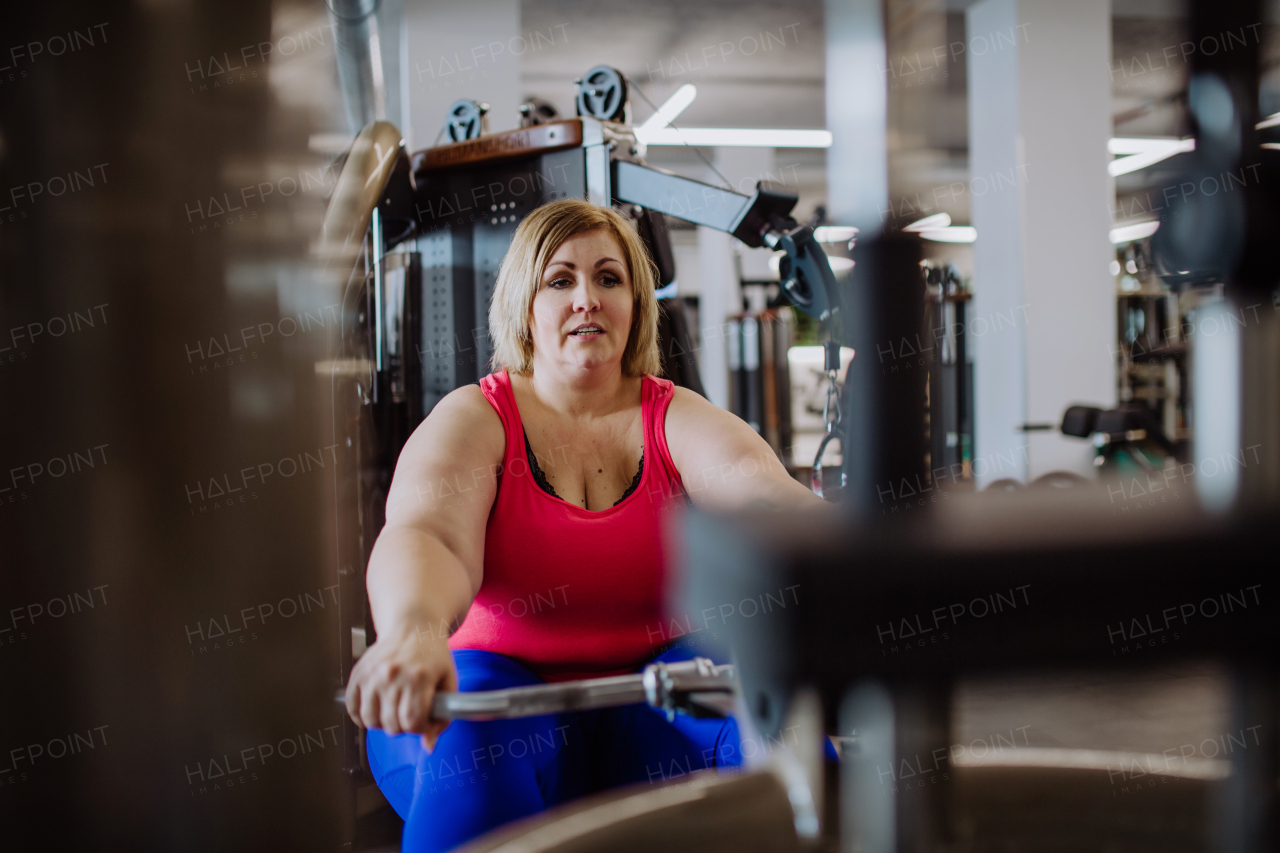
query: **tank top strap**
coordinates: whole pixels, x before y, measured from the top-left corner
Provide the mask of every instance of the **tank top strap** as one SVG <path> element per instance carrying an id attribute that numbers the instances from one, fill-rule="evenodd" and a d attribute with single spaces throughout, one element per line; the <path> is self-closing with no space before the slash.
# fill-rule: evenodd
<path id="1" fill-rule="evenodd" d="M 509 375 L 505 369 L 485 376 L 479 380 L 480 388 L 503 422 L 506 443 L 503 470 L 509 467 L 509 463 L 513 454 L 521 454 L 524 447 L 522 422 L 516 405 Z"/>
<path id="2" fill-rule="evenodd" d="M 682 479 L 670 454 L 665 435 L 665 420 L 667 411 L 674 397 L 675 387 L 672 381 L 645 373 L 643 382 L 642 403 L 642 414 L 646 448 L 652 448 L 653 459 L 661 468 L 671 492 L 685 494 Z"/>

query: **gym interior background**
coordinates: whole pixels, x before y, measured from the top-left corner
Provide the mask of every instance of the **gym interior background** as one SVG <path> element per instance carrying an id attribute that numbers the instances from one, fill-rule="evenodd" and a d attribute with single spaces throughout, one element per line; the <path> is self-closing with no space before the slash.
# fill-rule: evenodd
<path id="1" fill-rule="evenodd" d="M 775 2 L 448 0 L 74 0 L 6 9 L 0 57 L 0 822 L 6 850 L 396 850 L 400 824 L 371 781 L 359 735 L 333 698 L 371 634 L 362 579 L 396 452 L 442 394 L 485 373 L 484 306 L 507 241 L 529 205 L 568 195 L 614 205 L 635 218 L 662 271 L 664 371 L 752 424 L 797 478 L 834 504 L 840 520 L 693 517 L 680 613 L 721 613 L 745 705 L 763 739 L 755 774 L 776 774 L 780 789 L 708 789 L 705 810 L 639 812 L 613 800 L 581 850 L 694 843 L 727 849 L 1262 851 L 1276 844 L 1277 702 L 1268 570 L 1280 473 L 1280 301 L 1274 262 L 1280 134 L 1280 3 L 1153 0 L 790 0 Z M 790 753 L 797 731 L 833 740 L 842 761 L 827 768 Z M 795 589 L 795 608 L 755 622 L 737 604 L 779 589 Z M 680 790 L 692 780 L 663 772 L 655 790 Z"/>

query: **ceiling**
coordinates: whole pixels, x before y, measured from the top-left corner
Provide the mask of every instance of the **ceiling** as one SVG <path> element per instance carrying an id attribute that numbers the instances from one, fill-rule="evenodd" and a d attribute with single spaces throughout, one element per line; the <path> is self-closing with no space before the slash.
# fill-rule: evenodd
<path id="1" fill-rule="evenodd" d="M 653 0 L 643 3 L 604 0 L 522 0 L 522 29 L 533 30 L 562 26 L 567 38 L 554 48 L 525 54 L 521 71 L 527 94 L 550 100 L 564 114 L 573 114 L 574 80 L 595 64 L 611 64 L 624 72 L 637 91 L 632 97 L 633 120 L 642 121 L 681 84 L 695 83 L 699 96 L 678 120 L 689 126 L 785 128 L 825 127 L 825 78 L 824 4 L 819 0 L 760 2 Z M 1184 6 L 1174 0 L 1113 0 L 1113 108 L 1118 136 L 1183 136 L 1187 131 L 1181 96 L 1187 83 L 1183 62 L 1157 67 L 1162 48 L 1185 41 Z M 925 99 L 915 97 L 893 116 L 891 182 L 894 194 L 968 178 L 965 67 L 954 62 Z M 964 11 L 974 0 L 896 0 L 891 6 L 891 36 L 903 45 L 942 44 L 964 39 Z M 776 152 L 776 162 L 794 178 L 803 215 L 825 200 L 825 151 L 789 149 Z M 702 158 L 713 156 L 711 152 L 652 147 L 648 159 L 656 165 L 710 179 Z M 1117 190 L 1123 197 L 1166 179 L 1173 163 L 1118 178 Z M 1280 69 L 1280 28 L 1272 22 L 1262 28 L 1266 67 Z M 962 194 L 950 212 L 958 223 L 968 222 L 967 198 Z M 1268 4 L 1268 21 L 1280 21 L 1280 0 Z M 1264 108 L 1269 96 L 1280 111 L 1280 97 L 1264 93 Z M 768 45 L 747 55 L 753 44 Z"/>

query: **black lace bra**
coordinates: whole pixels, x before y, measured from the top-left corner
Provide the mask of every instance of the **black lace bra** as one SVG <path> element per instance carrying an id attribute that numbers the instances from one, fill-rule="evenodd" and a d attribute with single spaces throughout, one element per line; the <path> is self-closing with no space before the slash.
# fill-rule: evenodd
<path id="1" fill-rule="evenodd" d="M 533 452 L 527 434 L 527 430 L 524 430 L 528 463 L 535 481 L 542 490 L 554 497 L 560 497 L 548 481 Z M 644 452 L 642 447 L 639 468 L 631 483 L 622 496 L 612 506 L 617 506 L 637 489 L 640 483 L 644 464 Z"/>

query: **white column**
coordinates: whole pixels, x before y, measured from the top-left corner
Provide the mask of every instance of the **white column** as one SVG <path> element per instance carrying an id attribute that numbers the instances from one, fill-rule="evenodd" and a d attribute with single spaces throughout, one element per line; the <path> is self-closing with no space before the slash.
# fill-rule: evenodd
<path id="1" fill-rule="evenodd" d="M 974 248 L 974 291 L 969 330 L 975 365 L 975 472 L 980 486 L 1006 476 L 1028 481 L 1048 471 L 1063 469 L 1092 476 L 1093 447 L 1081 440 L 1045 432 L 1022 433 L 1016 428 L 1025 422 L 1059 423 L 1064 409 L 1075 403 L 1115 406 L 1115 293 L 1108 265 L 1113 256 L 1108 234 L 1115 189 L 1107 171 L 1107 141 L 1111 134 L 1110 48 L 1110 0 L 982 0 L 967 10 L 968 98 L 972 220 L 979 236 Z"/>
<path id="2" fill-rule="evenodd" d="M 732 237 L 726 233 L 700 225 L 698 231 L 699 288 L 699 334 L 701 345 L 698 355 L 700 377 L 708 399 L 720 408 L 729 408 L 729 384 L 727 342 L 725 336 L 725 319 L 728 314 L 737 310 L 739 286 L 731 245 Z"/>
<path id="3" fill-rule="evenodd" d="M 431 147 L 444 124 L 450 103 L 465 97 L 490 104 L 489 120 L 491 133 L 519 127 L 519 107 L 523 99 L 520 56 L 530 49 L 528 36 L 520 33 L 519 0 L 468 0 L 464 3 L 446 3 L 405 0 L 408 53 L 406 73 L 410 114 L 407 128 L 403 128 L 411 152 Z"/>
<path id="4" fill-rule="evenodd" d="M 879 231 L 888 197 L 888 144 L 885 35 L 881 0 L 827 0 L 825 7 L 826 45 L 826 123 L 834 142 L 827 152 L 828 214 L 834 224 L 858 227 L 866 238 Z"/>
<path id="5" fill-rule="evenodd" d="M 726 341 L 724 337 L 725 317 L 742 310 L 741 290 L 735 251 L 746 249 L 728 234 L 703 227 L 698 227 L 699 280 L 699 320 L 702 346 L 699 352 L 699 371 L 709 401 L 725 409 L 729 404 L 729 385 Z M 703 180 L 721 187 L 726 179 L 734 191 L 749 195 L 754 192 L 756 181 L 777 180 L 774 148 L 723 147 L 715 149 L 713 161 L 720 176 L 709 170 Z"/>

